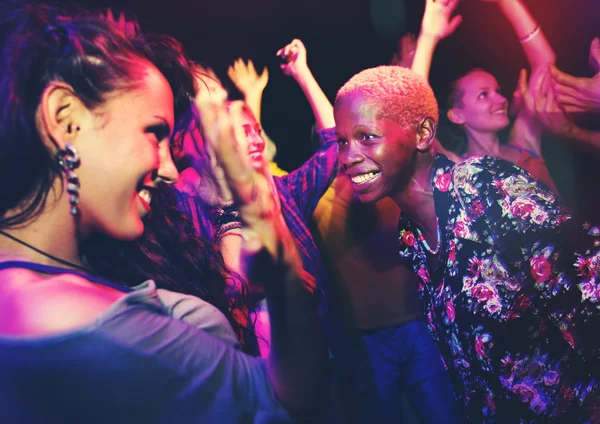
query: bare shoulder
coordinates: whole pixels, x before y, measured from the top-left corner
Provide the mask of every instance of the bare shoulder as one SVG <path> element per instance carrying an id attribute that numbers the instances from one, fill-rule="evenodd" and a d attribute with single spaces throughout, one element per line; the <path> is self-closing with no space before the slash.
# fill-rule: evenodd
<path id="1" fill-rule="evenodd" d="M 71 274 L 64 274 L 53 276 L 44 276 L 25 269 L 8 269 L 0 272 L 0 334 L 18 336 L 40 336 L 69 331 L 93 322 L 104 311 L 126 294 L 115 289 L 96 284 L 82 277 Z"/>

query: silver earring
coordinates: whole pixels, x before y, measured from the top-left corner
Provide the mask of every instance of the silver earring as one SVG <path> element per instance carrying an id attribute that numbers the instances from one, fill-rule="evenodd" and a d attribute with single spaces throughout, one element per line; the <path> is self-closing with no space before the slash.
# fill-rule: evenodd
<path id="1" fill-rule="evenodd" d="M 73 216 L 77 216 L 79 212 L 78 204 L 79 200 L 79 192 L 80 184 L 78 176 L 74 171 L 76 169 L 80 166 L 80 159 L 76 149 L 71 143 L 66 143 L 64 149 L 61 149 L 56 152 L 56 159 L 58 164 L 62 169 L 65 174 L 67 183 L 67 192 L 69 196 L 70 212 Z"/>

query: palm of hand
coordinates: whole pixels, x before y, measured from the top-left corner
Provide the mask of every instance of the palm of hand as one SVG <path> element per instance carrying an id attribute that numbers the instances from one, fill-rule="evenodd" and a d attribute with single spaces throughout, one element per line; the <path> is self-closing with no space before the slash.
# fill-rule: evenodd
<path id="1" fill-rule="evenodd" d="M 262 92 L 265 88 L 268 82 L 268 69 L 265 67 L 260 75 L 257 72 L 252 61 L 250 59 L 246 65 L 242 59 L 238 59 L 234 63 L 228 70 L 228 76 L 242 94 L 247 94 L 251 92 Z"/>
<path id="2" fill-rule="evenodd" d="M 459 15 L 452 17 L 453 14 L 458 4 L 458 0 L 428 0 L 426 5 L 425 12 L 423 17 L 421 31 L 425 34 L 431 35 L 440 40 L 445 38 L 451 35 L 462 21 L 462 17 Z"/>

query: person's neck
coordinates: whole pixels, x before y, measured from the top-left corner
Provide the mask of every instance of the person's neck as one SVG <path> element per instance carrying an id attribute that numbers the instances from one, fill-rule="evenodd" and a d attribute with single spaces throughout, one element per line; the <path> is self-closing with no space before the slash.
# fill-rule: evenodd
<path id="1" fill-rule="evenodd" d="M 434 202 L 432 181 L 434 169 L 434 156 L 428 152 L 425 153 L 418 153 L 415 162 L 414 170 L 410 179 L 402 191 L 391 197 L 400 208 L 405 215 L 419 227 L 430 245 L 435 246 L 437 243 L 437 221 Z"/>
<path id="2" fill-rule="evenodd" d="M 498 157 L 500 156 L 501 144 L 497 133 L 470 131 L 472 130 L 466 130 L 468 143 L 467 156 L 487 156 Z"/>
<path id="3" fill-rule="evenodd" d="M 54 203 L 54 199 L 49 196 L 46 209 L 40 216 L 20 227 L 2 230 L 7 234 L 48 254 L 81 268 L 86 268 L 85 264 L 80 257 L 76 233 L 76 226 L 74 218 L 69 212 L 68 199 L 65 205 L 63 201 L 67 197 L 63 195 L 58 202 Z M 68 265 L 62 264 L 12 239 L 0 234 L 0 261 L 14 260 L 34 262 L 39 264 L 62 267 L 69 267 Z"/>

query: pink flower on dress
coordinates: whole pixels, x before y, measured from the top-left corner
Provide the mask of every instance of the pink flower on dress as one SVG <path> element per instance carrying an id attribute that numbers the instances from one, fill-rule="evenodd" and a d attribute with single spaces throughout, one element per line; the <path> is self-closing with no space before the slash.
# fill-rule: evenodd
<path id="1" fill-rule="evenodd" d="M 488 284 L 484 283 L 481 283 L 476 285 L 472 288 L 471 293 L 472 297 L 473 297 L 480 302 L 486 302 L 496 297 L 496 292 L 495 288 Z"/>
<path id="2" fill-rule="evenodd" d="M 435 188 L 442 192 L 447 192 L 449 188 L 451 181 L 451 175 L 448 173 L 444 173 L 439 175 L 435 178 L 434 184 Z"/>
<path id="3" fill-rule="evenodd" d="M 588 278 L 594 275 L 595 271 L 592 262 L 592 258 L 580 256 L 577 259 L 574 265 L 578 272 L 578 276 Z"/>
<path id="4" fill-rule="evenodd" d="M 416 240 L 414 234 L 410 231 L 405 231 L 403 235 L 402 236 L 402 242 L 409 246 L 409 247 L 413 247 L 415 244 Z"/>
<path id="5" fill-rule="evenodd" d="M 596 293 L 598 288 L 597 287 L 595 283 L 594 279 L 590 279 L 584 281 L 578 285 L 579 288 L 582 294 L 582 299 L 585 300 L 592 300 L 592 301 L 596 300 Z"/>
<path id="6" fill-rule="evenodd" d="M 447 301 L 446 304 L 446 313 L 450 323 L 453 323 L 455 319 L 455 311 L 454 306 L 451 301 Z"/>
<path id="7" fill-rule="evenodd" d="M 498 193 L 502 196 L 506 195 L 507 193 L 507 191 L 502 180 L 495 180 L 492 184 L 496 189 Z"/>
<path id="8" fill-rule="evenodd" d="M 514 393 L 519 397 L 521 401 L 527 403 L 531 402 L 533 398 L 537 395 L 537 391 L 532 387 L 524 383 L 520 383 L 513 386 L 512 391 Z"/>
<path id="9" fill-rule="evenodd" d="M 478 258 L 471 258 L 469 261 L 469 270 L 473 276 L 479 276 L 481 269 L 482 261 Z"/>
<path id="10" fill-rule="evenodd" d="M 530 264 L 530 271 L 533 278 L 538 283 L 546 282 L 552 273 L 552 269 L 551 265 L 546 258 L 542 256 L 538 256 L 531 259 Z"/>
<path id="11" fill-rule="evenodd" d="M 474 218 L 478 218 L 479 216 L 483 215 L 484 211 L 484 208 L 480 200 L 475 200 L 470 207 L 470 213 Z"/>
<path id="12" fill-rule="evenodd" d="M 555 371 L 549 370 L 551 371 L 547 371 L 543 378 L 544 384 L 548 386 L 557 385 L 560 379 L 560 375 Z"/>
<path id="13" fill-rule="evenodd" d="M 521 218 L 521 219 L 529 217 L 534 210 L 535 204 L 528 200 L 518 199 L 511 203 L 510 208 L 510 213 L 516 218 Z"/>

